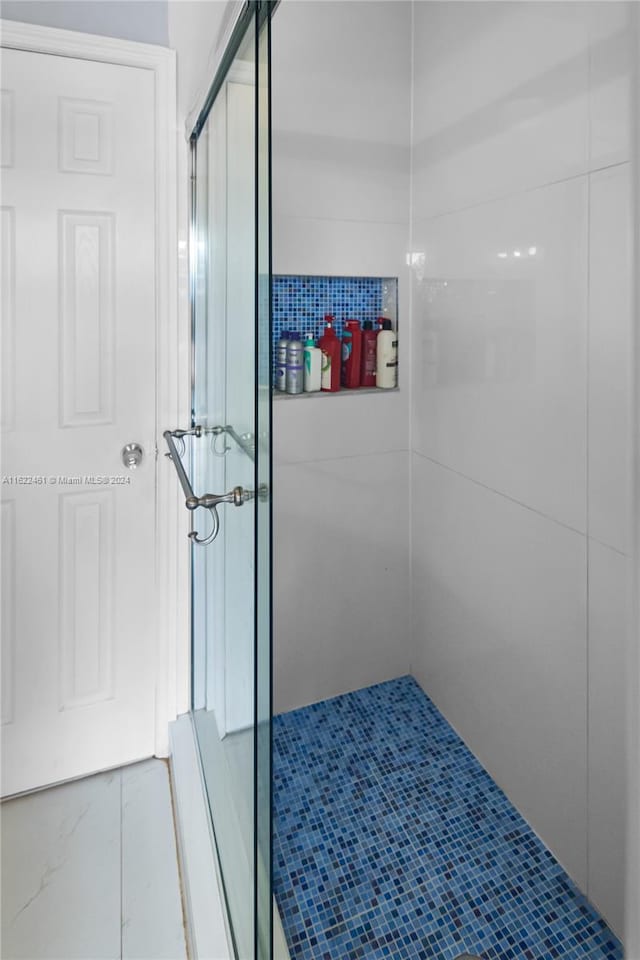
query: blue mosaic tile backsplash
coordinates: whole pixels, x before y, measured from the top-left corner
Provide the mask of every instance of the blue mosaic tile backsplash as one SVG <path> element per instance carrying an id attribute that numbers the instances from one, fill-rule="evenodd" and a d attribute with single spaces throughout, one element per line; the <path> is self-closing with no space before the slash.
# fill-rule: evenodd
<path id="1" fill-rule="evenodd" d="M 404 677 L 274 717 L 274 889 L 293 960 L 451 960 L 466 952 L 488 960 L 623 959 L 621 944 L 544 845 L 412 678 Z"/>

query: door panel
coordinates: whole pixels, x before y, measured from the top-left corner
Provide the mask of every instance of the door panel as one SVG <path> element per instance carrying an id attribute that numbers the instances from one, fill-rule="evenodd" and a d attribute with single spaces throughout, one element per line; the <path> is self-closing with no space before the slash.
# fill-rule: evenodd
<path id="1" fill-rule="evenodd" d="M 3 375 L 2 499 L 3 503 L 3 597 L 14 598 L 2 620 L 3 688 L 11 707 L 3 727 L 2 792 L 7 795 L 152 755 L 154 746 L 155 388 L 155 261 L 154 82 L 152 71 L 13 50 L 2 50 L 3 103 L 11 108 L 2 119 L 10 137 L 4 146 L 2 179 Z M 137 471 L 124 469 L 120 449 L 129 441 L 139 441 L 147 454 Z"/>
<path id="2" fill-rule="evenodd" d="M 229 505 L 220 508 L 220 532 L 212 544 L 193 547 L 193 716 L 236 950 L 239 960 L 268 960 L 272 954 L 272 904 L 270 878 L 271 571 L 270 384 L 270 218 L 268 57 L 269 5 L 250 4 L 245 19 L 245 31 L 209 111 L 192 142 L 196 188 L 193 233 L 194 292 L 194 351 L 193 420 L 204 432 L 191 442 L 193 484 L 197 494 L 226 492 L 240 485 L 254 495 L 239 508 Z M 207 533 L 206 510 L 199 509 L 193 521 L 198 532 Z"/>

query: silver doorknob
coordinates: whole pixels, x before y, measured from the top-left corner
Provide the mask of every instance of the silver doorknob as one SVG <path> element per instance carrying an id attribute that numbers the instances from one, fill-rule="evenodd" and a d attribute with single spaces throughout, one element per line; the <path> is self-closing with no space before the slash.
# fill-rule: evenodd
<path id="1" fill-rule="evenodd" d="M 121 451 L 121 458 L 124 466 L 130 469 L 136 469 L 142 461 L 144 456 L 144 452 L 142 447 L 140 444 L 133 442 L 125 445 Z"/>

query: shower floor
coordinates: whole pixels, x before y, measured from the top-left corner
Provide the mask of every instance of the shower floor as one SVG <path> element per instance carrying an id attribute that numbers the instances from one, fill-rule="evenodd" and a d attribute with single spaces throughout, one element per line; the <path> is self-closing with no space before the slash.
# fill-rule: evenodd
<path id="1" fill-rule="evenodd" d="M 451 960 L 466 952 L 488 960 L 623 959 L 622 945 L 413 679 L 407 676 L 284 714 L 274 718 L 274 880 L 276 897 L 293 960 L 356 960 L 437 958 Z"/>

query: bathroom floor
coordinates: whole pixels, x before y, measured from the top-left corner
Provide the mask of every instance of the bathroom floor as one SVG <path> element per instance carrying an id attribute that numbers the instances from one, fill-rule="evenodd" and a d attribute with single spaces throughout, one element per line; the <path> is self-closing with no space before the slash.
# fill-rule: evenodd
<path id="1" fill-rule="evenodd" d="M 2 925 L 0 951 L 3 960 L 155 960 L 187 960 L 168 768 L 165 762 L 153 759 L 3 802 L 1 810 Z"/>
<path id="2" fill-rule="evenodd" d="M 622 945 L 412 678 L 404 677 L 275 717 L 274 724 L 274 867 L 275 893 L 293 960 L 357 960 L 433 958 L 451 960 L 466 952 L 490 960 L 623 959 Z"/>

